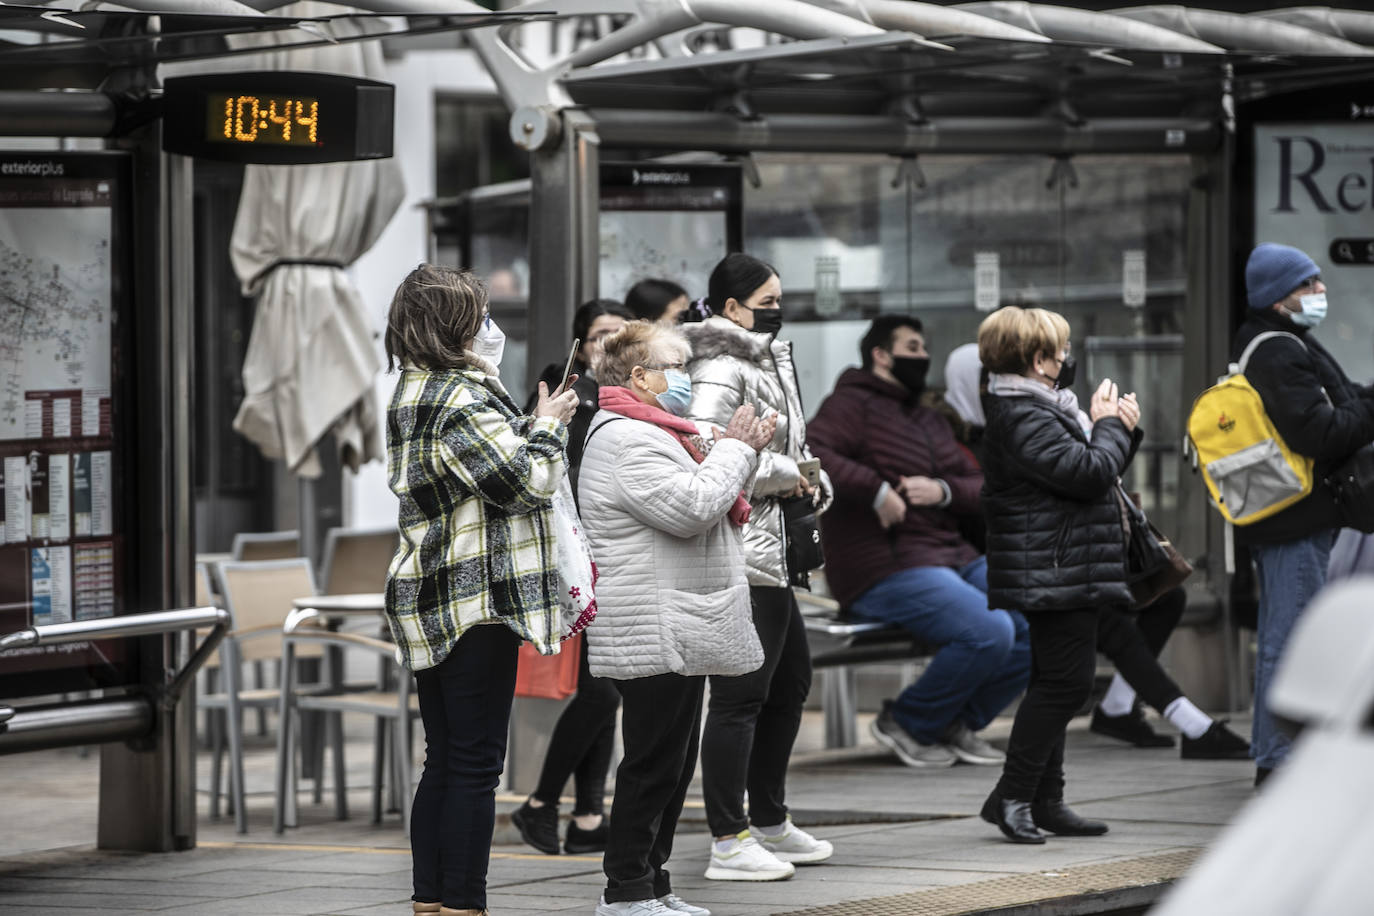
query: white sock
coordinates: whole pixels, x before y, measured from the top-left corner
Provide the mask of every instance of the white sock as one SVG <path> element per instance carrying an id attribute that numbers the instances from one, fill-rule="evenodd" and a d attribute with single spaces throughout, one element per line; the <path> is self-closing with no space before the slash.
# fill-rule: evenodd
<path id="1" fill-rule="evenodd" d="M 766 827 L 755 824 L 751 824 L 751 832 L 757 832 L 768 837 L 778 837 L 784 835 L 787 831 L 787 822 L 785 819 L 783 823 L 773 826 Z"/>
<path id="2" fill-rule="evenodd" d="M 730 837 L 724 840 L 718 840 L 714 841 L 714 848 L 717 853 L 725 853 L 730 852 L 739 841 L 737 837 Z"/>
<path id="3" fill-rule="evenodd" d="M 1115 717 L 1130 714 L 1136 698 L 1136 692 L 1119 673 L 1114 676 L 1106 693 L 1099 704 L 1104 715 Z"/>
<path id="4" fill-rule="evenodd" d="M 1213 719 L 1197 707 L 1187 697 L 1179 697 L 1168 705 L 1164 711 L 1165 717 L 1187 737 L 1191 739 L 1198 739 L 1210 729 L 1213 723 Z"/>

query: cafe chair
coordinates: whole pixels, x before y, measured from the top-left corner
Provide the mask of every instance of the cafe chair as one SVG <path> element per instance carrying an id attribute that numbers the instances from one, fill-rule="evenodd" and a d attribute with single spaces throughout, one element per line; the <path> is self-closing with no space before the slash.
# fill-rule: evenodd
<path id="1" fill-rule="evenodd" d="M 373 716 L 384 729 L 387 741 L 375 745 L 377 755 L 387 754 L 390 772 L 398 791 L 403 828 L 409 836 L 412 771 L 409 732 L 410 720 L 420 714 L 411 673 L 398 663 L 394 643 L 360 633 L 328 631 L 320 626 L 321 613 L 309 607 L 292 611 L 283 628 L 283 676 L 280 700 L 274 829 L 277 833 L 297 824 L 296 736 L 299 732 L 299 713 L 306 711 Z M 303 651 L 340 650 L 343 655 L 362 653 L 373 656 L 387 669 L 379 684 L 394 684 L 391 689 L 381 686 L 373 690 L 318 693 L 297 687 L 294 661 Z M 336 759 L 336 818 L 347 818 L 347 807 L 342 784 L 342 758 Z M 373 786 L 373 821 L 380 821 L 380 779 Z M 374 775 L 384 768 L 374 762 Z"/>
<path id="2" fill-rule="evenodd" d="M 388 570 L 399 543 L 399 530 L 394 526 L 364 529 L 332 528 L 326 533 L 321 574 L 322 594 L 332 595 L 358 593 L 373 593 L 383 591 Z"/>
<path id="3" fill-rule="evenodd" d="M 299 532 L 295 530 L 277 532 L 241 532 L 235 535 L 230 548 L 233 561 L 261 561 L 302 557 Z"/>
<path id="4" fill-rule="evenodd" d="M 292 599 L 316 594 L 313 570 L 305 558 L 247 562 L 226 561 L 217 566 L 218 589 L 233 622 L 219 649 L 219 682 L 216 690 L 198 699 L 202 708 L 218 711 L 228 745 L 229 773 L 229 794 L 238 833 L 247 833 L 244 780 L 242 714 L 245 709 L 269 710 L 279 708 L 280 692 L 277 688 L 245 687 L 243 675 L 244 665 L 253 661 L 281 665 L 282 653 L 281 629 L 292 608 Z M 224 743 L 218 740 L 212 750 L 210 816 L 218 817 Z M 313 649 L 296 653 L 297 661 L 306 656 L 321 658 L 321 651 Z M 322 678 L 307 689 L 323 690 Z"/>

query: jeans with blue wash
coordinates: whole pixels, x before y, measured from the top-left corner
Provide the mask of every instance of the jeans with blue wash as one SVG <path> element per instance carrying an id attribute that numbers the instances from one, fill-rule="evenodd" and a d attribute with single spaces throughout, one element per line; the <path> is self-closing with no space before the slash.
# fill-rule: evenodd
<path id="1" fill-rule="evenodd" d="M 1267 706 L 1267 694 L 1275 671 L 1297 619 L 1317 592 L 1325 585 L 1334 531 L 1323 531 L 1308 537 L 1273 545 L 1251 545 L 1250 552 L 1256 566 L 1260 589 L 1258 616 L 1258 648 L 1255 677 L 1254 717 L 1252 731 L 1252 754 L 1258 766 L 1274 768 L 1287 756 L 1290 741 L 1276 726 Z"/>
<path id="2" fill-rule="evenodd" d="M 893 701 L 891 708 L 895 720 L 921 744 L 941 743 L 951 726 L 960 721 L 973 731 L 981 730 L 1026 687 L 1030 670 L 1029 627 L 1020 613 L 988 608 L 986 559 L 981 556 L 961 569 L 933 566 L 906 569 L 885 578 L 853 602 L 849 610 L 856 617 L 900 625 L 924 641 L 939 647 L 921 676 Z"/>

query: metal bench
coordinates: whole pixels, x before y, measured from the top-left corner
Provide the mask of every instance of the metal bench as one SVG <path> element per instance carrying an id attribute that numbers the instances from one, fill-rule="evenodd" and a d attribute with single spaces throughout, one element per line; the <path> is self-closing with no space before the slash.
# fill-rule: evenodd
<path id="1" fill-rule="evenodd" d="M 851 747 L 857 743 L 856 711 L 857 701 L 854 666 L 876 662 L 907 661 L 930 656 L 934 649 L 901 627 L 883 623 L 850 619 L 839 603 L 830 598 L 803 591 L 795 592 L 802 613 L 813 665 L 821 674 L 824 739 L 826 748 Z"/>

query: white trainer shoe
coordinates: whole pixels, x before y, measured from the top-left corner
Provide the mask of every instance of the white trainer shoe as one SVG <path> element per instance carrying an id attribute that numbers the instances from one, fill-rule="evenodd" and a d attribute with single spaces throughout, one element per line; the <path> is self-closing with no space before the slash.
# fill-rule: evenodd
<path id="1" fill-rule="evenodd" d="M 677 895 L 671 893 L 657 899 L 673 911 L 686 916 L 711 916 L 711 912 L 706 908 L 690 904 Z"/>
<path id="2" fill-rule="evenodd" d="M 818 839 L 793 824 L 789 814 L 784 822 L 785 832 L 776 836 L 770 836 L 759 830 L 758 841 L 762 847 L 771 853 L 781 862 L 797 864 L 811 864 L 825 861 L 833 855 L 833 846 L 830 842 Z"/>
<path id="3" fill-rule="evenodd" d="M 796 870 L 791 863 L 781 861 L 761 845 L 747 829 L 738 834 L 726 851 L 721 852 L 716 843 L 712 843 L 710 863 L 704 874 L 707 879 L 727 881 L 773 881 L 791 878 Z"/>
<path id="4" fill-rule="evenodd" d="M 608 903 L 603 895 L 600 899 L 594 916 L 678 916 L 678 912 L 670 908 L 657 898 L 650 898 L 645 900 L 627 901 Z"/>

